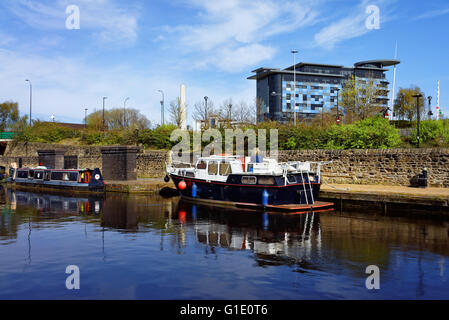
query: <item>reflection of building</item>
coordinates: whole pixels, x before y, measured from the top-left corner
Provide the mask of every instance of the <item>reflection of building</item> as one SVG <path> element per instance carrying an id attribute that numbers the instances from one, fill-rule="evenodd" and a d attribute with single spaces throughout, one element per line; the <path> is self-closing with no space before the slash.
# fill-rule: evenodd
<path id="1" fill-rule="evenodd" d="M 380 92 L 376 99 L 380 107 L 388 107 L 388 82 L 385 75 L 386 67 L 399 64 L 399 60 L 374 60 L 356 63 L 353 67 L 346 67 L 338 65 L 330 65 L 310 63 L 298 63 L 296 67 L 292 66 L 283 70 L 270 68 L 260 68 L 252 71 L 256 74 L 247 79 L 257 80 L 257 96 L 260 106 L 256 121 L 273 120 L 287 123 L 293 116 L 294 109 L 293 104 L 296 99 L 296 110 L 298 118 L 311 118 L 323 111 L 327 111 L 337 106 L 337 95 L 346 80 L 353 77 L 361 83 L 367 83 L 370 79 Z M 294 84 L 294 73 L 296 73 L 296 84 Z"/>

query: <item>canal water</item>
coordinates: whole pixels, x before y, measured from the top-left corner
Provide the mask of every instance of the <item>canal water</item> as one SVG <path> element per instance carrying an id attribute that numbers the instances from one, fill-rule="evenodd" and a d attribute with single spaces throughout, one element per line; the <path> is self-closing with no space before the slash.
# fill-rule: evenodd
<path id="1" fill-rule="evenodd" d="M 271 299 L 449 299 L 449 225 L 447 221 L 415 220 L 372 213 L 344 212 L 337 211 L 295 215 L 269 214 L 196 205 L 181 201 L 177 198 L 167 199 L 156 197 L 125 195 L 108 195 L 104 198 L 86 197 L 68 197 L 0 189 L 0 299 Z M 79 267 L 80 290 L 67 290 L 66 284 L 68 266 Z M 367 266 L 378 266 L 380 289 L 367 290 Z"/>

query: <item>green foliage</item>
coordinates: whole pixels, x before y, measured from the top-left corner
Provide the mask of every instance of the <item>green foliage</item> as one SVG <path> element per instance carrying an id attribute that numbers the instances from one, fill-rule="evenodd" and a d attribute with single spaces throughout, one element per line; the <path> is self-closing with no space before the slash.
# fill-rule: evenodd
<path id="1" fill-rule="evenodd" d="M 28 117 L 26 116 L 21 118 L 19 114 L 18 103 L 8 101 L 0 104 L 0 131 L 16 131 L 16 129 L 26 123 Z"/>
<path id="2" fill-rule="evenodd" d="M 397 147 L 401 144 L 401 140 L 397 129 L 390 125 L 388 120 L 380 116 L 375 117 L 362 120 L 349 125 L 335 125 L 326 128 L 307 126 L 301 126 L 293 127 L 289 126 L 279 127 L 279 134 L 280 150 L 323 149 L 381 149 Z"/>
<path id="3" fill-rule="evenodd" d="M 62 126 L 58 124 L 45 122 L 35 121 L 32 127 L 26 126 L 21 131 L 17 133 L 16 138 L 17 140 L 33 142 L 45 142 L 56 143 L 61 141 L 64 139 L 69 139 L 79 137 L 79 132 L 75 130 Z"/>
<path id="4" fill-rule="evenodd" d="M 178 128 L 174 125 L 169 124 L 169 125 L 160 126 L 153 130 L 146 129 L 139 132 L 138 139 L 138 143 L 143 144 L 146 148 L 165 149 L 169 149 L 175 144 L 170 141 L 170 136 L 173 130 Z"/>
<path id="5" fill-rule="evenodd" d="M 449 145 L 449 120 L 426 120 L 424 121 L 420 121 L 420 143 L 425 146 L 426 145 L 430 147 L 447 146 Z M 413 128 L 410 133 L 409 142 L 414 145 L 417 145 L 417 129 Z"/>

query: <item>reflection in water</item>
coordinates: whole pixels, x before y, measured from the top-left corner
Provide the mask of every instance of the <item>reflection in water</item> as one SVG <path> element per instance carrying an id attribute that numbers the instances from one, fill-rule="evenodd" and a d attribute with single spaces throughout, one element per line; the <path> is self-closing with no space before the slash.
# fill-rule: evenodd
<path id="1" fill-rule="evenodd" d="M 36 268 L 49 268 L 42 260 L 43 251 L 47 261 L 52 261 L 52 246 L 56 246 L 52 263 L 73 263 L 71 253 L 79 255 L 89 268 L 101 262 L 91 279 L 97 279 L 109 265 L 111 277 L 107 282 L 111 288 L 91 297 L 115 296 L 113 292 L 121 292 L 124 279 L 116 273 L 126 272 L 128 281 L 142 282 L 142 277 L 159 290 L 143 290 L 141 296 L 145 298 L 175 297 L 214 298 L 277 298 L 285 294 L 287 298 L 314 297 L 320 298 L 373 297 L 364 287 L 366 266 L 374 264 L 380 267 L 385 290 L 379 297 L 434 297 L 433 293 L 446 281 L 444 267 L 449 255 L 449 224 L 445 222 L 412 221 L 402 218 L 371 216 L 354 213 L 307 213 L 298 215 L 262 213 L 194 204 L 178 200 L 156 197 L 109 194 L 104 197 L 73 197 L 8 191 L 0 192 L 1 215 L 0 220 L 0 276 L 2 281 L 2 270 L 15 270 L 13 255 L 7 248 L 20 248 L 20 239 L 27 239 L 27 272 Z M 249 294 L 244 288 L 237 291 L 240 295 L 225 294 L 224 286 L 233 287 L 244 279 L 244 287 L 253 286 L 256 293 Z M 221 282 L 217 287 L 196 283 L 207 279 Z M 182 266 L 182 278 L 175 280 L 180 262 Z M 449 297 L 445 290 L 437 298 Z M 185 288 L 181 286 L 186 281 L 190 284 Z M 220 273 L 227 282 L 217 277 Z M 146 277 L 147 273 L 158 276 Z M 35 290 L 29 295 L 34 298 Z M 211 291 L 204 292 L 203 287 Z"/>

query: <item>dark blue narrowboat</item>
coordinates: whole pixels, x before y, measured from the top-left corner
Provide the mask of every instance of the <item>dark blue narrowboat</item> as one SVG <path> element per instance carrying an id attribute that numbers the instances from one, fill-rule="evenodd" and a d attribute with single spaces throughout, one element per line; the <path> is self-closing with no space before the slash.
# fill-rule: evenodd
<path id="1" fill-rule="evenodd" d="M 95 193 L 103 193 L 105 190 L 105 184 L 101 173 L 99 169 L 79 169 L 75 170 L 61 169 L 49 169 L 45 167 L 38 167 L 36 168 L 30 168 L 10 169 L 10 176 L 7 180 L 7 183 L 11 186 L 20 189 L 39 191 L 61 191 Z"/>
<path id="2" fill-rule="evenodd" d="M 304 162 L 297 162 L 279 163 L 274 159 L 260 157 L 214 156 L 199 158 L 195 164 L 187 166 L 174 163 L 167 164 L 167 179 L 171 178 L 182 197 L 186 199 L 222 205 L 230 205 L 238 207 L 246 207 L 266 210 L 297 211 L 332 207 L 332 203 L 318 202 L 321 182 L 320 167 L 322 163 Z M 315 167 L 315 171 L 310 170 L 313 164 Z"/>

